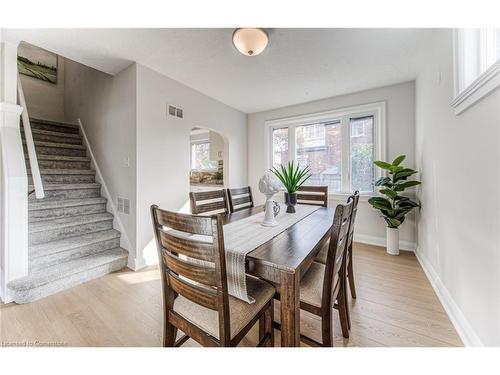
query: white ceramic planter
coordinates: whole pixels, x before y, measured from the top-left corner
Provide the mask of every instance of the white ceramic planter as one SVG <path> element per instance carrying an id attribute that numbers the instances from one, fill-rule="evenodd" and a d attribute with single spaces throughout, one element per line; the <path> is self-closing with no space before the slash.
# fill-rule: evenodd
<path id="1" fill-rule="evenodd" d="M 391 255 L 399 255 L 399 229 L 395 228 L 391 228 L 387 227 L 387 253 Z"/>

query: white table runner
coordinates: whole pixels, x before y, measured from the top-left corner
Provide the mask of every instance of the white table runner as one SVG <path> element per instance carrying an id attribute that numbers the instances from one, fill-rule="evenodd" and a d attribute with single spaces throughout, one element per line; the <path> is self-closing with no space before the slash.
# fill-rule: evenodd
<path id="1" fill-rule="evenodd" d="M 320 208 L 319 206 L 305 205 L 296 205 L 296 214 L 290 214 L 286 213 L 286 205 L 280 203 L 281 209 L 280 213 L 276 218 L 278 225 L 271 227 L 266 227 L 261 225 L 264 219 L 264 211 L 251 216 L 225 225 L 223 229 L 226 254 L 226 267 L 228 287 L 229 294 L 248 303 L 256 302 L 247 292 L 245 269 L 245 258 L 247 254 L 266 242 L 275 237 L 287 229 Z"/>

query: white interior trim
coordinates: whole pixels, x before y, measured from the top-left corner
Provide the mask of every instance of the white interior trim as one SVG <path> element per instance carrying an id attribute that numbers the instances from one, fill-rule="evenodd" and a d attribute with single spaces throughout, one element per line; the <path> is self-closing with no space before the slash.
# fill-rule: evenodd
<path id="1" fill-rule="evenodd" d="M 91 160 L 91 164 L 96 172 L 96 181 L 101 184 L 103 194 L 107 201 L 107 209 L 111 211 L 114 217 L 113 222 L 113 226 L 117 228 L 121 233 L 120 240 L 120 246 L 129 252 L 128 262 L 127 267 L 135 271 L 139 268 L 136 268 L 137 261 L 131 252 L 131 245 L 123 224 L 120 219 L 115 203 L 110 193 L 93 152 L 93 151 L 80 118 L 75 121 L 79 125 L 83 138 L 84 144 L 88 149 Z"/>
<path id="2" fill-rule="evenodd" d="M 420 264 L 440 301 L 447 314 L 460 337 L 465 346 L 483 346 L 483 344 L 478 336 L 460 309 L 443 283 L 435 270 L 427 259 L 417 248 L 415 254 Z"/>
<path id="3" fill-rule="evenodd" d="M 0 102 L 0 218 L 0 297 L 5 304 L 12 301 L 6 285 L 11 281 L 28 275 L 28 199 L 27 195 L 28 187 L 28 181 L 23 148 L 19 127 L 20 123 L 19 119 L 23 108 L 16 104 L 5 102 Z"/>
<path id="4" fill-rule="evenodd" d="M 455 110 L 455 114 L 458 115 L 462 113 L 470 107 L 500 87 L 500 60 L 482 74 L 465 89 L 461 93 L 457 95 L 451 103 L 451 105 Z"/>

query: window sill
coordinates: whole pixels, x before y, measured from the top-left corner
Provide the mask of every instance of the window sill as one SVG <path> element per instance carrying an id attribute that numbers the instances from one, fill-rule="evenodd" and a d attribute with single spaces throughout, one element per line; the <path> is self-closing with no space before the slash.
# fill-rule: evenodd
<path id="1" fill-rule="evenodd" d="M 451 105 L 455 110 L 455 114 L 459 115 L 496 89 L 500 86 L 500 61 L 498 61 L 482 74 L 465 89 L 459 94 L 455 98 L 451 103 Z"/>
<path id="2" fill-rule="evenodd" d="M 340 201 L 347 201 L 348 197 L 352 195 L 352 193 L 329 193 L 328 196 L 329 200 Z M 376 193 L 361 193 L 360 196 L 360 201 L 368 201 L 371 197 L 375 197 L 379 195 Z"/>

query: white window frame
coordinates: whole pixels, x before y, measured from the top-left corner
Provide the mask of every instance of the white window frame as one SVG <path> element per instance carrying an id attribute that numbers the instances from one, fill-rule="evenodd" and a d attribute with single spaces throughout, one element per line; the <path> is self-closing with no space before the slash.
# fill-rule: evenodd
<path id="1" fill-rule="evenodd" d="M 488 29 L 455 29 L 453 36 L 454 62 L 454 98 L 451 104 L 457 116 L 462 113 L 477 102 L 488 95 L 500 86 L 500 60 L 495 62 L 490 67 L 486 69 L 486 62 L 491 51 L 487 51 L 493 46 L 488 45 L 486 35 L 491 31 Z M 472 81 L 467 87 L 464 83 L 470 76 L 474 77 Z"/>
<path id="2" fill-rule="evenodd" d="M 386 142 L 386 101 L 371 103 L 341 108 L 322 112 L 269 120 L 265 122 L 266 129 L 265 134 L 266 155 L 265 156 L 267 171 L 271 168 L 273 160 L 273 139 L 272 134 L 275 129 L 288 128 L 288 137 L 289 141 L 288 154 L 289 160 L 295 160 L 296 147 L 295 136 L 295 128 L 298 126 L 308 125 L 321 122 L 329 121 L 340 120 L 343 150 L 342 155 L 342 192 L 329 193 L 330 198 L 334 199 L 337 198 L 342 199 L 351 194 L 350 187 L 351 182 L 350 178 L 351 171 L 350 158 L 350 129 L 349 118 L 373 116 L 374 122 L 373 126 L 374 130 L 374 160 L 386 160 L 387 149 Z M 374 175 L 375 180 L 384 175 L 380 168 L 374 168 Z M 374 187 L 374 192 L 366 193 L 361 193 L 365 197 L 379 195 Z"/>

